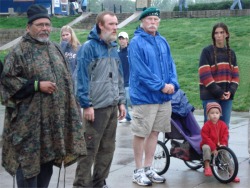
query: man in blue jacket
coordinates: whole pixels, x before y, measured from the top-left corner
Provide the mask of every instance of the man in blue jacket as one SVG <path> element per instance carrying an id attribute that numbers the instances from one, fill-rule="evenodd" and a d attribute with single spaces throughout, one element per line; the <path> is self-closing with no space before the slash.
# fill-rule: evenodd
<path id="1" fill-rule="evenodd" d="M 73 186 L 78 188 L 82 187 L 86 187 L 90 188 L 95 187 L 106 187 L 106 183 L 105 180 L 108 176 L 115 148 L 115 139 L 116 135 L 117 121 L 125 117 L 125 93 L 124 89 L 122 65 L 117 50 L 117 43 L 115 42 L 117 38 L 117 27 L 118 21 L 116 15 L 112 12 L 102 12 L 98 14 L 96 24 L 89 34 L 87 42 L 79 49 L 77 56 L 77 62 L 78 66 L 77 73 L 77 94 L 81 106 L 84 110 L 83 117 L 83 123 L 86 127 L 86 131 L 85 135 L 87 148 L 87 156 L 79 159 Z M 92 164 L 93 166 L 93 174 L 92 171 Z"/>
<path id="2" fill-rule="evenodd" d="M 176 70 L 174 62 L 172 58 L 169 45 L 164 37 L 161 36 L 157 30 L 160 22 L 160 12 L 158 8 L 150 7 L 142 12 L 139 19 L 141 21 L 140 26 L 134 33 L 134 36 L 130 43 L 128 53 L 130 69 L 130 96 L 133 109 L 133 121 L 131 127 L 134 136 L 133 143 L 134 153 L 136 168 L 133 174 L 133 181 L 139 185 L 146 186 L 150 185 L 153 183 L 161 183 L 165 182 L 165 178 L 161 177 L 153 170 L 152 165 L 153 158 L 157 142 L 159 132 L 171 132 L 171 126 L 170 122 L 171 118 L 171 95 L 179 89 Z M 145 154 L 145 159 L 143 163 L 143 154 Z"/>

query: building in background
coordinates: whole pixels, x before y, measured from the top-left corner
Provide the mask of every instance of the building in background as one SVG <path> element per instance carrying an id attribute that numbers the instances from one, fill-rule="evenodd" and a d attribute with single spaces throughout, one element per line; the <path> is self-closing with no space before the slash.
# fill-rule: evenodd
<path id="1" fill-rule="evenodd" d="M 14 11 L 14 13 L 21 14 L 26 12 L 28 8 L 31 4 L 40 4 L 47 8 L 49 13 L 50 14 L 69 15 L 69 1 L 67 0 L 0 0 L 0 13 L 8 13 L 10 9 Z"/>

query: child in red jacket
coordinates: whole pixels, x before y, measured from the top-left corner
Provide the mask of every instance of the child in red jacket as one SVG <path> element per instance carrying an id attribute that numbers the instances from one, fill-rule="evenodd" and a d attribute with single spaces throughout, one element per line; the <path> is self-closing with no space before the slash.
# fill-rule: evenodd
<path id="1" fill-rule="evenodd" d="M 218 154 L 217 147 L 222 146 L 228 146 L 228 140 L 229 134 L 227 125 L 221 120 L 220 119 L 222 112 L 221 106 L 218 103 L 214 102 L 210 102 L 212 103 L 207 103 L 206 109 L 207 117 L 208 115 L 208 120 L 204 125 L 201 130 L 201 134 L 202 140 L 200 144 L 201 147 L 203 152 L 204 168 L 204 172 L 205 176 L 212 176 L 212 173 L 210 165 L 211 156 L 212 154 L 216 156 Z M 237 177 L 236 177 L 233 182 L 238 182 L 241 180 Z"/>

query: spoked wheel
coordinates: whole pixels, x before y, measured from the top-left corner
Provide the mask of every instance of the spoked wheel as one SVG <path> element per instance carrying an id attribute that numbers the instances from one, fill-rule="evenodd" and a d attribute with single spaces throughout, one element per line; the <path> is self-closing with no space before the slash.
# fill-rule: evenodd
<path id="1" fill-rule="evenodd" d="M 201 169 L 199 168 L 203 167 L 202 161 L 198 160 L 194 160 L 190 161 L 184 161 L 184 162 L 190 169 L 194 170 Z"/>
<path id="2" fill-rule="evenodd" d="M 185 161 L 184 159 L 184 162 L 186 165 L 187 166 L 191 169 L 194 170 L 201 169 L 199 168 L 203 167 L 203 163 L 202 160 L 197 160 Z M 186 143 L 187 142 L 185 139 L 183 143 Z"/>
<path id="3" fill-rule="evenodd" d="M 222 183 L 229 183 L 234 180 L 237 175 L 238 171 L 238 161 L 236 156 L 232 150 L 230 148 L 222 146 L 217 149 L 218 153 L 218 155 L 216 156 L 212 156 L 211 165 L 212 172 L 216 179 Z"/>
<path id="4" fill-rule="evenodd" d="M 163 142 L 159 141 L 157 143 L 156 149 L 154 155 L 154 159 L 152 165 L 152 166 L 156 172 L 160 175 L 164 174 L 168 169 L 170 164 L 170 157 L 169 152 L 167 148 Z"/>

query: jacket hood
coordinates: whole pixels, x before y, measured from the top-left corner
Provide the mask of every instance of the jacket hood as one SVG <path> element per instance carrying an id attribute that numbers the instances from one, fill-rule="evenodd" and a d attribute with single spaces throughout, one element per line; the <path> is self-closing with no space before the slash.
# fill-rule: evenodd
<path id="1" fill-rule="evenodd" d="M 98 41 L 102 44 L 103 44 L 107 45 L 104 40 L 103 40 L 100 38 L 98 33 L 97 32 L 96 23 L 95 25 L 90 32 L 87 39 L 90 40 L 92 40 L 90 39 Z M 112 41 L 109 45 L 113 46 L 111 47 L 116 47 L 117 46 L 117 42 L 115 40 L 113 43 Z"/>

